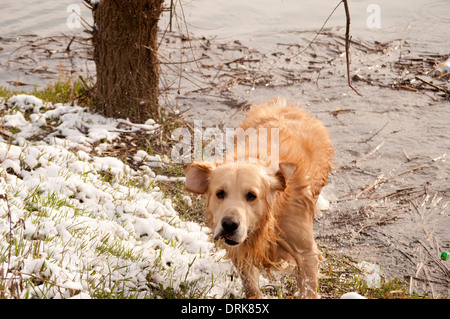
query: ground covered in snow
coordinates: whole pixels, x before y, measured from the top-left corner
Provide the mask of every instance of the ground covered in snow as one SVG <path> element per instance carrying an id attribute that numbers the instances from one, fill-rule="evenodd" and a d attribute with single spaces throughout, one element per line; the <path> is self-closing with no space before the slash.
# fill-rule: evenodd
<path id="1" fill-rule="evenodd" d="M 182 221 L 171 202 L 157 186 L 158 177 L 151 168 L 163 164 L 165 157 L 152 156 L 141 150 L 134 156 L 140 169 L 134 170 L 117 158 L 91 155 L 94 149 L 98 155 L 123 133 L 137 131 L 152 134 L 159 128 L 151 119 L 145 125 L 136 125 L 123 120 L 110 119 L 90 112 L 85 108 L 66 104 L 46 104 L 34 96 L 17 95 L 0 105 L 0 112 L 4 113 L 0 141 L 0 264 L 2 271 L 0 285 L 1 297 L 37 298 L 156 297 L 241 297 L 240 282 L 233 273 L 231 263 L 224 258 L 224 250 L 216 248 L 209 238 L 209 230 L 195 223 Z"/>

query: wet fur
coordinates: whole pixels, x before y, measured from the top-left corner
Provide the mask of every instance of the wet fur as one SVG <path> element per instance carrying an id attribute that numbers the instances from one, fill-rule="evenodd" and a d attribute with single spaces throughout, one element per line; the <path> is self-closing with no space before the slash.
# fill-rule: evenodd
<path id="1" fill-rule="evenodd" d="M 262 297 L 258 284 L 259 269 L 280 269 L 289 264 L 294 267 L 299 290 L 299 298 L 317 298 L 318 263 L 323 258 L 314 241 L 313 230 L 313 222 L 316 202 L 322 188 L 327 182 L 327 177 L 331 169 L 332 148 L 328 133 L 323 125 L 293 104 L 287 104 L 281 99 L 273 99 L 265 103 L 252 106 L 241 125 L 242 129 L 253 128 L 279 128 L 280 151 L 279 156 L 280 165 L 277 174 L 264 174 L 263 169 L 254 180 L 255 186 L 263 195 L 263 208 L 262 215 L 249 232 L 246 240 L 238 245 L 234 246 L 225 245 L 228 254 L 242 277 L 246 298 Z M 215 174 L 225 174 L 234 170 L 248 170 L 249 175 L 253 174 L 254 168 L 244 164 L 196 163 L 186 168 L 186 189 L 206 196 L 206 212 L 210 227 L 214 229 L 217 225 L 214 217 L 220 210 L 220 203 L 214 202 L 214 192 Z M 230 174 L 231 182 L 240 181 L 248 174 Z M 256 214 L 251 208 L 247 208 L 249 214 Z M 224 164 L 221 170 L 216 169 Z"/>

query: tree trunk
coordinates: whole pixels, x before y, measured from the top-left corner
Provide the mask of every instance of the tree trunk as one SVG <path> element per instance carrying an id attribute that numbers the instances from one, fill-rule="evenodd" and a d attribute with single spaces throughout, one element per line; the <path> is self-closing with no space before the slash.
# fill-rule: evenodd
<path id="1" fill-rule="evenodd" d="M 98 101 L 105 116 L 127 118 L 134 122 L 141 123 L 148 119 L 159 116 L 158 95 L 159 80 L 157 49 L 157 27 L 162 8 L 163 0 L 103 0 L 92 6 L 94 25 L 92 35 L 97 76 L 96 90 Z"/>

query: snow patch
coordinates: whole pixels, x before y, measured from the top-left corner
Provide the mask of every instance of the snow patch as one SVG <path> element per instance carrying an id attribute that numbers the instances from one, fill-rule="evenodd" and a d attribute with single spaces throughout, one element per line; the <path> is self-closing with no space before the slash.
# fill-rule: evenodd
<path id="1" fill-rule="evenodd" d="M 350 293 L 346 293 L 342 295 L 340 299 L 368 299 L 355 292 L 348 292 Z"/>
<path id="2" fill-rule="evenodd" d="M 357 264 L 357 266 L 362 272 L 363 274 L 363 278 L 366 282 L 369 288 L 378 288 L 380 287 L 382 278 L 381 279 L 380 266 L 375 264 L 374 264 L 364 261 L 361 262 Z"/>
<path id="3" fill-rule="evenodd" d="M 0 266 L 4 272 L 3 285 L 21 281 L 19 298 L 96 298 L 105 294 L 115 294 L 119 286 L 121 293 L 141 298 L 150 297 L 163 288 L 184 293 L 179 285 L 184 285 L 205 298 L 242 297 L 242 286 L 233 269 L 231 262 L 225 259 L 225 250 L 216 247 L 211 241 L 209 228 L 181 220 L 170 199 L 163 194 L 154 182 L 159 181 L 171 182 L 185 179 L 157 175 L 150 169 L 165 162 L 159 155 L 151 156 L 144 151 L 137 152 L 134 159 L 141 167 L 136 171 L 117 158 L 90 155 L 98 143 L 107 145 L 119 138 L 121 133 L 138 132 L 152 135 L 159 127 L 152 119 L 142 124 L 133 124 L 128 121 L 112 119 L 91 113 L 86 108 L 64 104 L 46 105 L 39 99 L 26 95 L 18 95 L 9 99 L 2 107 L 4 127 L 17 129 L 12 139 L 5 140 L 0 134 L 0 238 L 9 238 L 11 232 L 14 240 L 11 258 L 2 259 Z M 9 241 L 1 240 L 0 251 L 8 251 Z M 50 123 L 51 134 L 42 135 L 42 128 Z M 7 195 L 9 207 L 4 199 L 2 195 Z M 4 290 L 7 297 L 10 290 Z M 13 226 L 11 231 L 9 217 Z"/>

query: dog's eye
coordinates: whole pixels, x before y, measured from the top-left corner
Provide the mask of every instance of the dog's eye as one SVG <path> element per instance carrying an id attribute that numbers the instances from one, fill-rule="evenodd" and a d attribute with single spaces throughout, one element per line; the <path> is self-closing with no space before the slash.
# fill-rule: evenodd
<path id="1" fill-rule="evenodd" d="M 254 201 L 257 197 L 253 192 L 248 192 L 246 195 L 246 199 L 249 203 L 250 202 Z"/>
<path id="2" fill-rule="evenodd" d="M 224 199 L 226 194 L 224 190 L 220 190 L 216 193 L 216 197 L 220 199 Z"/>

